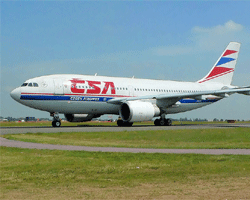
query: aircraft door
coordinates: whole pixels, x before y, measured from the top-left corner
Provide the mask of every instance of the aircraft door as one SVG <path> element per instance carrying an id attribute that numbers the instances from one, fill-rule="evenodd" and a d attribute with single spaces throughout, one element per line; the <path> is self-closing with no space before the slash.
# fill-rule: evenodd
<path id="1" fill-rule="evenodd" d="M 130 85 L 128 87 L 129 92 L 129 96 L 133 97 L 134 95 L 134 87 Z"/>
<path id="2" fill-rule="evenodd" d="M 60 79 L 55 79 L 53 80 L 54 82 L 54 94 L 59 95 L 60 94 L 64 94 L 64 92 L 63 81 Z"/>

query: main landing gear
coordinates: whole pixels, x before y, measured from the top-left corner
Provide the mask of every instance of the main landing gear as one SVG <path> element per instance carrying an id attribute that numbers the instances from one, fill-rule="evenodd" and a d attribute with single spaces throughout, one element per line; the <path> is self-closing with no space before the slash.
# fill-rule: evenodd
<path id="1" fill-rule="evenodd" d="M 166 119 L 165 116 L 163 116 L 159 119 L 156 119 L 154 122 L 155 126 L 171 126 L 172 124 L 172 120 L 169 118 Z"/>
<path id="2" fill-rule="evenodd" d="M 53 127 L 60 127 L 61 125 L 61 121 L 59 117 L 59 114 L 57 113 L 50 113 L 50 117 L 51 115 L 53 117 L 52 124 Z"/>
<path id="3" fill-rule="evenodd" d="M 172 120 L 169 118 L 166 119 L 163 115 L 161 118 L 155 120 L 154 122 L 155 126 L 172 126 Z M 131 127 L 133 124 L 133 122 L 126 122 L 120 119 L 117 120 L 117 125 L 120 127 Z"/>

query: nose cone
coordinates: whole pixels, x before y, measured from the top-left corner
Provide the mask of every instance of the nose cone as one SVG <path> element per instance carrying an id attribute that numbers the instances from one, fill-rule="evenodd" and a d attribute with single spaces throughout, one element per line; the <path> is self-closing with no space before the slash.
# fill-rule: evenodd
<path id="1" fill-rule="evenodd" d="M 17 88 L 13 90 L 10 94 L 10 95 L 14 100 L 19 101 L 20 101 L 21 89 L 19 88 Z"/>

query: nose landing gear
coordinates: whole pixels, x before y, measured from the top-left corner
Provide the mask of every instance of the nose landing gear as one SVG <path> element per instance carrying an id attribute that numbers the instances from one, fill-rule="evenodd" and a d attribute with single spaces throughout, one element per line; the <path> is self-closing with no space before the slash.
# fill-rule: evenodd
<path id="1" fill-rule="evenodd" d="M 50 117 L 51 115 L 53 117 L 52 124 L 53 127 L 60 127 L 61 125 L 61 121 L 59 117 L 59 114 L 57 113 L 50 113 Z"/>

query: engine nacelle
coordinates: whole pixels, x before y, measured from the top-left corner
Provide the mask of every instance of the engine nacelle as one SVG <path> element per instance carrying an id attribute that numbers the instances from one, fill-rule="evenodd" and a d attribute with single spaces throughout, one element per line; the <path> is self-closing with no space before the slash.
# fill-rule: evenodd
<path id="1" fill-rule="evenodd" d="M 80 122 L 91 121 L 94 116 L 95 115 L 89 114 L 65 114 L 65 119 L 66 117 L 67 121 L 72 122 Z"/>
<path id="2" fill-rule="evenodd" d="M 149 102 L 135 101 L 129 101 L 127 102 L 122 104 L 120 108 L 120 115 L 123 121 L 129 122 L 133 122 L 146 121 L 153 119 L 152 118 L 160 115 L 160 109 L 155 105 Z"/>

